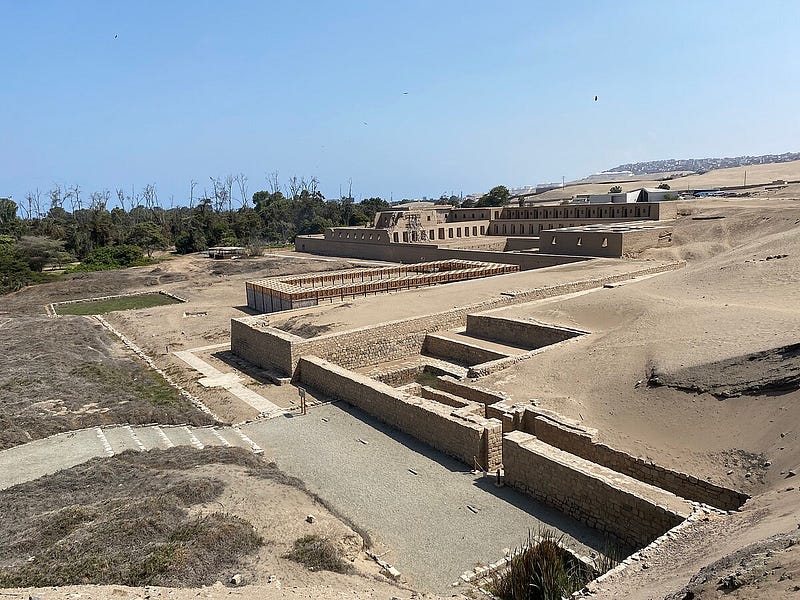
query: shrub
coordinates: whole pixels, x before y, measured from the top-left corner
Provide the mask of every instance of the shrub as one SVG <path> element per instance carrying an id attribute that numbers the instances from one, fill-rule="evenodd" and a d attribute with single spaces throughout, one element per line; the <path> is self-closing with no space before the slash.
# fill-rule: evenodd
<path id="1" fill-rule="evenodd" d="M 530 533 L 526 542 L 512 560 L 508 569 L 494 576 L 489 586 L 489 591 L 504 600 L 560 600 L 578 590 L 598 575 L 594 570 L 580 562 L 567 552 L 561 545 L 562 537 L 557 537 L 550 529 L 542 529 L 535 538 Z"/>
<path id="2" fill-rule="evenodd" d="M 116 246 L 105 246 L 94 249 L 81 264 L 72 268 L 67 272 L 78 272 L 97 271 L 117 269 L 147 265 L 153 262 L 145 258 L 141 247 L 130 245 L 120 245 Z"/>
<path id="3" fill-rule="evenodd" d="M 288 553 L 285 557 L 302 564 L 313 570 L 325 570 L 340 573 L 352 573 L 353 567 L 342 558 L 342 553 L 330 539 L 313 534 L 295 540 L 292 551 Z"/>

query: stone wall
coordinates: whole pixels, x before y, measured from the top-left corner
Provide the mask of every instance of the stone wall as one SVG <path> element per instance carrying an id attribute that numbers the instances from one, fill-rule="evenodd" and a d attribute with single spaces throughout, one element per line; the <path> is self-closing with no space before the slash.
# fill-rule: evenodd
<path id="1" fill-rule="evenodd" d="M 595 463 L 599 464 L 649 484 L 669 491 L 681 497 L 713 506 L 725 510 L 737 510 L 749 497 L 743 493 L 720 486 L 684 473 L 671 470 L 640 457 L 637 457 L 595 441 L 592 433 L 560 422 L 547 416 L 537 413 L 537 408 L 525 408 L 525 414 L 522 419 L 522 428 L 546 443 Z"/>
<path id="2" fill-rule="evenodd" d="M 443 336 L 432 334 L 427 334 L 424 341 L 422 351 L 426 355 L 444 359 L 464 365 L 470 366 L 507 357 L 508 355 L 475 345 L 463 340 L 458 340 Z"/>
<path id="3" fill-rule="evenodd" d="M 688 517 L 691 512 L 689 503 L 669 493 L 607 469 L 548 445 L 529 434 L 518 431 L 503 435 L 503 453 L 505 481 L 520 490 L 629 546 L 638 548 L 646 545 Z"/>
<path id="4" fill-rule="evenodd" d="M 231 319 L 231 349 L 233 354 L 257 366 L 267 370 L 276 369 L 285 374 L 292 375 L 296 362 L 292 358 L 294 344 L 301 342 L 302 338 L 271 327 L 254 327 L 252 319 Z"/>
<path id="5" fill-rule="evenodd" d="M 440 247 L 433 243 L 409 243 L 373 244 L 334 240 L 327 240 L 320 236 L 296 236 L 295 247 L 297 251 L 321 255 L 407 263 L 421 262 L 452 259 L 514 264 L 524 270 L 528 270 L 590 260 L 588 257 L 529 253 L 511 253 L 496 251 L 463 249 Z"/>
<path id="6" fill-rule="evenodd" d="M 495 316 L 487 314 L 471 314 L 467 316 L 466 329 L 466 334 L 470 336 L 498 342 L 529 349 L 535 349 L 550 345 L 585 334 L 585 331 L 543 324 L 529 319 L 523 319 Z"/>
<path id="7" fill-rule="evenodd" d="M 499 421 L 468 413 L 468 409 L 454 409 L 437 401 L 411 395 L 314 356 L 304 356 L 299 363 L 297 379 L 304 385 L 314 389 L 331 398 L 345 401 L 393 427 L 398 429 L 471 466 L 477 461 L 484 469 L 493 470 L 499 467 L 502 461 L 502 427 Z"/>

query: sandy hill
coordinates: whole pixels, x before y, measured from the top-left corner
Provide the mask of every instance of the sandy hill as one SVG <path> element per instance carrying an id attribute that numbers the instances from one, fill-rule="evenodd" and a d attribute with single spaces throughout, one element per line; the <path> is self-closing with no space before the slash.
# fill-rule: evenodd
<path id="1" fill-rule="evenodd" d="M 779 179 L 789 181 L 795 181 L 800 180 L 800 160 L 791 162 L 766 164 L 713 170 L 701 175 L 695 174 L 675 178 L 666 182 L 677 192 L 688 189 L 700 189 L 735 186 L 743 185 L 746 176 L 747 185 L 761 184 L 765 185 Z M 539 201 L 553 200 L 572 196 L 576 194 L 595 193 L 607 193 L 610 187 L 608 183 L 591 183 L 569 186 L 564 189 L 557 189 L 532 197 Z M 618 184 L 626 191 L 646 187 L 657 187 L 662 182 L 663 176 L 659 175 L 651 179 Z"/>

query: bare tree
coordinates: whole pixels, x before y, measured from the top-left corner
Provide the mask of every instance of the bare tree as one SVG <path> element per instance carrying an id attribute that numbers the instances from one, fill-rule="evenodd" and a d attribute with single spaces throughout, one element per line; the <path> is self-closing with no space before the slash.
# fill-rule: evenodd
<path id="1" fill-rule="evenodd" d="M 109 190 L 105 190 L 101 192 L 93 192 L 90 196 L 90 209 L 93 211 L 106 211 L 109 200 L 110 200 L 111 194 Z"/>
<path id="2" fill-rule="evenodd" d="M 62 208 L 64 200 L 63 191 L 60 184 L 55 184 L 53 188 L 48 192 L 48 194 L 50 201 L 50 210 L 57 208 Z"/>
<path id="3" fill-rule="evenodd" d="M 194 190 L 195 188 L 198 184 L 198 182 L 192 179 L 191 181 L 190 179 L 190 200 L 189 209 L 193 208 L 194 196 Z"/>
<path id="4" fill-rule="evenodd" d="M 152 211 L 158 205 L 157 192 L 155 184 L 147 184 L 144 188 L 142 192 L 142 197 L 144 204 L 146 208 Z"/>
<path id="5" fill-rule="evenodd" d="M 288 180 L 288 184 L 289 197 L 293 199 L 299 195 L 303 188 L 304 182 L 300 180 L 297 176 L 293 176 Z"/>
<path id="6" fill-rule="evenodd" d="M 71 188 L 68 189 L 68 194 L 70 194 L 71 202 L 73 203 L 73 207 L 77 207 L 77 210 L 82 210 L 82 201 L 80 195 L 81 191 L 78 184 L 74 184 Z M 75 212 L 75 208 L 73 208 L 73 213 Z"/>
<path id="7" fill-rule="evenodd" d="M 224 182 L 225 184 L 225 190 L 227 198 L 228 207 L 228 211 L 229 215 L 232 215 L 232 194 L 234 181 L 235 179 L 233 175 L 229 174 L 225 178 Z"/>
<path id="8" fill-rule="evenodd" d="M 270 173 L 266 176 L 268 188 L 271 194 L 274 194 L 280 191 L 279 175 L 277 170 Z"/>
<path id="9" fill-rule="evenodd" d="M 247 205 L 249 201 L 247 195 L 247 185 L 248 179 L 246 175 L 242 173 L 240 173 L 234 177 L 236 183 L 239 191 L 241 208 L 243 208 Z"/>

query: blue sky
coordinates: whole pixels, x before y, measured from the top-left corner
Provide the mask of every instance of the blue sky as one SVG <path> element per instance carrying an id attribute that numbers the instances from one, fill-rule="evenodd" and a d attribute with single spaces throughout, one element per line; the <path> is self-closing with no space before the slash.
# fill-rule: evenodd
<path id="1" fill-rule="evenodd" d="M 242 172 L 248 176 L 250 192 L 265 188 L 265 174 L 316 176 L 326 197 L 336 197 L 352 178 L 354 196 L 410 197 L 479 192 L 498 184 L 514 186 L 581 176 L 629 161 L 800 151 L 800 3 L 795 1 L 479 2 L 470 1 L 338 2 L 149 2 L 59 2 L 0 0 L 3 45 L 0 67 L 0 194 L 21 201 L 27 191 L 77 183 L 86 192 L 156 183 L 162 203 L 185 203 L 191 178 L 208 187 L 209 177 Z"/>

